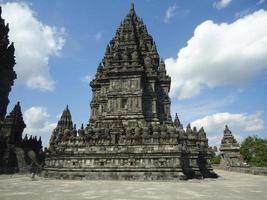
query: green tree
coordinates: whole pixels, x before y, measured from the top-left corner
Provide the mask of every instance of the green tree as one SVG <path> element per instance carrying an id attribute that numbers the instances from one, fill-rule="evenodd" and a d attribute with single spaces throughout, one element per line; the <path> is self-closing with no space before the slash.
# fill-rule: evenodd
<path id="1" fill-rule="evenodd" d="M 220 155 L 216 155 L 217 148 L 215 151 L 215 147 L 212 149 L 210 149 L 211 155 L 211 159 L 210 160 L 211 164 L 220 164 L 220 159 L 221 159 Z"/>
<path id="2" fill-rule="evenodd" d="M 220 164 L 220 159 L 221 159 L 220 155 L 214 155 L 211 159 L 211 164 Z"/>
<path id="3" fill-rule="evenodd" d="M 249 136 L 243 141 L 241 145 L 240 152 L 246 162 L 252 166 L 261 167 L 267 167 L 267 140 L 262 139 L 257 137 L 258 136 Z"/>

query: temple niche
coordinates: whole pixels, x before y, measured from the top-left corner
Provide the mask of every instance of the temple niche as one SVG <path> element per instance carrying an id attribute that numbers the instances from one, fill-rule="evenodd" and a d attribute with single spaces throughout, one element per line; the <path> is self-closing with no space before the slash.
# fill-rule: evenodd
<path id="1" fill-rule="evenodd" d="M 209 161 L 208 140 L 203 127 L 199 130 L 189 124 L 185 131 L 177 115 L 177 113 L 173 122 L 170 112 L 171 101 L 169 95 L 171 80 L 167 73 L 164 61 L 159 56 L 155 42 L 149 33 L 146 26 L 141 18 L 137 16 L 133 4 L 132 4 L 128 14 L 121 23 L 114 37 L 107 46 L 103 59 L 98 65 L 95 77 L 90 83 L 92 90 L 92 99 L 90 103 L 91 115 L 87 125 L 77 130 L 73 124 L 70 111 L 68 107 L 64 110 L 56 128 L 53 132 L 50 141 L 50 145 L 46 155 L 44 174 L 45 177 L 76 179 L 143 180 L 178 180 L 192 178 L 218 177 L 213 171 Z"/>
<path id="2" fill-rule="evenodd" d="M 219 149 L 220 151 L 221 158 L 220 165 L 222 167 L 230 167 L 245 166 L 244 162 L 240 153 L 240 146 L 230 130 L 226 124 L 223 137 L 221 141 L 221 145 Z"/>
<path id="3" fill-rule="evenodd" d="M 24 122 L 21 110 L 21 107 L 19 102 L 15 105 L 10 114 L 6 115 L 7 109 L 9 102 L 8 97 L 15 79 L 16 79 L 16 74 L 14 70 L 15 60 L 14 54 L 15 50 L 13 43 L 10 44 L 8 37 L 9 28 L 8 24 L 5 24 L 5 20 L 1 18 L 2 11 L 0 6 L 0 174 L 4 173 L 27 172 L 30 164 L 34 163 L 39 166 L 43 163 L 44 159 L 44 154 L 42 151 L 42 143 L 41 138 L 37 139 L 37 137 L 29 136 L 25 135 L 24 139 L 22 136 L 23 131 L 26 126 Z"/>

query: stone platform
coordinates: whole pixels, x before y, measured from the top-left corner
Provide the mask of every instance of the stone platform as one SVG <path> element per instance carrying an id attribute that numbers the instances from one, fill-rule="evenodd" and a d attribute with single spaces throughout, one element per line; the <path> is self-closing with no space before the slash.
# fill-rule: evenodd
<path id="1" fill-rule="evenodd" d="M 84 168 L 80 169 L 64 169 L 46 168 L 46 171 L 43 173 L 44 177 L 55 179 L 59 179 L 82 180 L 128 180 L 151 181 L 160 181 L 165 180 L 173 181 L 186 180 L 186 178 L 181 170 L 177 169 L 177 170 L 169 168 L 164 169 L 134 169 L 136 168 L 130 169 L 115 169 L 117 168 L 112 169 L 108 168 L 96 169 L 88 169 Z"/>
<path id="2" fill-rule="evenodd" d="M 212 200 L 216 199 L 220 200 L 229 199 L 240 199 L 245 200 L 258 199 L 260 200 L 267 199 L 267 189 L 266 191 L 267 179 L 265 176 L 261 176 L 216 170 L 216 171 L 221 177 L 217 179 L 194 180 L 177 182 L 151 182 L 129 181 L 88 181 L 54 180 L 38 178 L 34 182 L 28 177 L 17 175 L 10 179 L 10 176 L 4 175 L 0 176 L 0 200 L 26 200 L 30 199 L 47 200 L 77 200 L 92 199 L 101 200 L 99 199 L 134 200 L 138 199 L 147 200 L 152 200 L 161 199 L 168 200 L 199 199 Z"/>

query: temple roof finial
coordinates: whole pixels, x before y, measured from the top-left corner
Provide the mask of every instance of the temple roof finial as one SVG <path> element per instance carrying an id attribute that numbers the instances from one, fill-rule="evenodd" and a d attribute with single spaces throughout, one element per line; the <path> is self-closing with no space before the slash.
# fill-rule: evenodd
<path id="1" fill-rule="evenodd" d="M 134 2 L 132 0 L 129 13 L 130 15 L 134 15 L 135 13 Z"/>
<path id="2" fill-rule="evenodd" d="M 225 134 L 230 134 L 231 136 L 232 133 L 228 126 L 229 125 L 225 125 L 224 135 Z"/>

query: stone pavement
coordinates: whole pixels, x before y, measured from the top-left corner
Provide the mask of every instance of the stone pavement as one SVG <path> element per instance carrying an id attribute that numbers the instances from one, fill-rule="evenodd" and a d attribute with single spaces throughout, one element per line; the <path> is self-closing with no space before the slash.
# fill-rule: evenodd
<path id="1" fill-rule="evenodd" d="M 234 200 L 236 199 L 261 200 L 267 199 L 267 177 L 217 170 L 216 172 L 222 177 L 216 180 L 195 180 L 176 182 L 139 182 L 117 181 L 87 181 L 55 180 L 51 180 L 40 178 L 36 178 L 35 182 L 28 177 L 20 175 L 15 175 L 11 178 L 7 175 L 0 175 L 0 200 L 81 200 L 85 199 L 126 200 L 169 200 L 182 199 L 221 200 L 225 199 Z"/>

